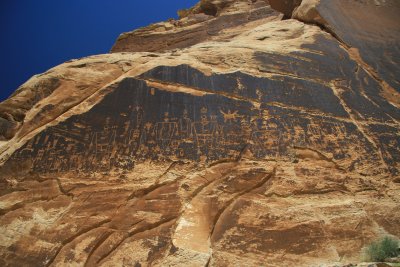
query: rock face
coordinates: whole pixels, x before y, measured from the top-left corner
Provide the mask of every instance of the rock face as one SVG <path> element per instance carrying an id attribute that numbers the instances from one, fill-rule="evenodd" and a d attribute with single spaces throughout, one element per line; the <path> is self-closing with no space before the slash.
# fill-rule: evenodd
<path id="1" fill-rule="evenodd" d="M 0 217 L 0 262 L 2 266 L 316 266 L 360 261 L 360 253 L 363 247 L 379 236 L 388 235 L 400 237 L 400 90 L 399 85 L 400 41 L 398 16 L 400 9 L 396 1 L 277 1 L 230 1 L 203 0 L 192 9 L 180 11 L 181 19 L 157 24 L 121 35 L 110 53 L 67 62 L 31 79 L 0 105 Z"/>

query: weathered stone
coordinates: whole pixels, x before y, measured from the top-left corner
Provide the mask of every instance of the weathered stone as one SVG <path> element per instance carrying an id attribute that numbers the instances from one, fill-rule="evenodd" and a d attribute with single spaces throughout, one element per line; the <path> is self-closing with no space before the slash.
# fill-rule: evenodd
<path id="1" fill-rule="evenodd" d="M 192 11 L 184 18 L 180 20 L 154 24 L 138 30 L 121 34 L 110 52 L 161 52 L 174 49 L 182 49 L 205 41 L 218 39 L 221 37 L 219 33 L 228 29 L 237 27 L 246 23 L 264 18 L 269 18 L 274 19 L 279 17 L 279 13 L 275 11 L 263 1 L 254 1 L 250 2 L 246 0 L 238 1 L 234 0 L 226 1 L 213 1 L 208 0 L 201 1 L 199 6 Z M 204 14 L 203 16 L 195 15 L 197 14 Z"/>
<path id="2" fill-rule="evenodd" d="M 372 26 L 364 33 L 353 25 L 362 25 L 364 16 L 351 16 L 355 11 L 336 12 L 341 7 L 355 7 L 376 14 L 398 6 L 389 1 L 374 7 L 369 1 L 322 1 L 313 9 L 323 20 L 310 19 L 307 24 L 295 19 L 286 19 L 264 1 L 223 1 L 207 0 L 186 11 L 181 20 L 161 23 L 123 35 L 116 43 L 111 54 L 95 56 L 67 62 L 31 79 L 0 105 L 0 266 L 342 266 L 349 262 L 359 262 L 362 248 L 382 235 L 400 236 L 400 112 L 396 92 L 396 78 L 399 42 L 389 37 L 390 30 L 386 28 L 380 40 L 373 38 L 377 34 Z M 300 19 L 306 0 L 298 7 L 281 5 Z M 381 52 L 374 48 L 378 42 L 383 45 L 384 58 L 377 60 Z M 386 25 L 396 24 L 396 19 L 390 16 L 385 19 Z"/>
<path id="3" fill-rule="evenodd" d="M 400 71 L 398 67 L 400 63 L 400 50 L 399 46 L 400 40 L 400 19 L 398 15 L 400 8 L 400 2 L 396 0 L 364 0 L 360 1 L 344 0 L 333 1 L 327 0 L 303 0 L 300 6 L 295 11 L 293 16 L 298 19 L 311 23 L 316 23 L 322 26 L 336 37 L 344 46 L 348 48 L 353 59 L 357 61 L 375 79 L 380 82 L 383 89 L 382 93 L 398 107 L 400 104 L 400 83 L 397 77 L 400 77 Z"/>
<path id="4" fill-rule="evenodd" d="M 269 4 L 270 2 L 271 7 L 280 12 L 284 14 L 285 14 L 285 16 L 289 18 L 291 17 L 293 12 L 302 2 L 302 0 L 268 0 Z"/>

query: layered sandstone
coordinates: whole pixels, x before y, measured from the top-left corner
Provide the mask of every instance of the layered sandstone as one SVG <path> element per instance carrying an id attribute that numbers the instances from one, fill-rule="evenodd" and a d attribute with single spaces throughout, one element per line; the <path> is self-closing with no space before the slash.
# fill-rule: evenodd
<path id="1" fill-rule="evenodd" d="M 110 53 L 67 62 L 31 79 L 0 105 L 0 149 L 2 166 L 0 170 L 0 262 L 2 266 L 317 266 L 359 262 L 362 248 L 377 237 L 388 235 L 400 237 L 400 110 L 398 78 L 400 51 L 398 13 L 400 9 L 396 1 L 328 1 L 290 1 L 203 0 L 193 8 L 180 12 L 181 19 L 155 24 L 120 36 Z"/>

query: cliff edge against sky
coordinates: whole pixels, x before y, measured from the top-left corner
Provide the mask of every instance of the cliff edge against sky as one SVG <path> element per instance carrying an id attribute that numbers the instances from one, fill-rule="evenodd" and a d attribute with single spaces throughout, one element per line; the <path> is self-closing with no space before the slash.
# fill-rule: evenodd
<path id="1" fill-rule="evenodd" d="M 109 53 L 66 62 L 28 80 L 11 97 L 0 104 L 0 265 L 5 266 L 300 266 L 340 265 L 361 261 L 362 248 L 381 236 L 400 237 L 400 21 L 400 3 L 396 0 L 269 0 L 201 0 L 194 8 L 179 11 L 180 19 L 162 22 L 121 34 Z"/>

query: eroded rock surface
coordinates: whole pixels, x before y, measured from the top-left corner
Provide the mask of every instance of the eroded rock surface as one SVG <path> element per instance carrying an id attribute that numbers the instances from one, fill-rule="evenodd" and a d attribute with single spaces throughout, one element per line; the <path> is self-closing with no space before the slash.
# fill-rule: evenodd
<path id="1" fill-rule="evenodd" d="M 201 2 L 192 9 L 186 11 L 183 18 L 177 21 L 173 20 L 166 22 L 158 23 L 134 31 L 121 34 L 110 52 L 161 52 L 174 49 L 181 49 L 209 40 L 214 40 L 229 39 L 236 35 L 234 31 L 227 37 L 223 32 L 236 27 L 240 27 L 249 22 L 267 18 L 270 19 L 279 19 L 281 14 L 272 9 L 265 1 L 259 0 L 255 1 L 239 0 L 214 1 L 209 0 Z"/>
<path id="2" fill-rule="evenodd" d="M 375 39 L 376 29 L 340 31 L 363 23 L 362 17 L 336 11 L 347 7 L 365 9 L 377 16 L 389 8 L 398 11 L 397 4 L 385 0 L 375 5 L 367 1 L 321 1 L 317 6 L 309 4 L 326 25 L 312 19 L 305 24 L 298 16 L 307 3 L 288 2 L 280 8 L 265 1 L 223 1 L 207 0 L 182 13 L 181 20 L 157 24 L 122 35 L 117 41 L 111 54 L 100 55 L 67 62 L 33 78 L 19 88 L 12 97 L 0 104 L 1 165 L 0 174 L 0 265 L 5 266 L 314 266 L 359 262 L 361 249 L 372 240 L 383 235 L 400 236 L 400 114 L 396 83 L 399 42 L 387 36 L 393 33 L 387 27 L 379 40 Z M 396 19 L 389 16 L 384 19 L 387 26 L 397 28 Z M 346 18 L 338 22 L 335 16 Z M 375 62 L 382 52 L 385 56 Z M 296 19 L 287 19 L 292 13 Z"/>
<path id="3" fill-rule="evenodd" d="M 386 97 L 392 100 L 399 108 L 400 90 L 400 83 L 398 78 L 400 74 L 398 66 L 399 62 L 400 24 L 400 19 L 398 15 L 398 10 L 400 10 L 400 2 L 395 0 L 362 0 L 358 1 L 346 0 L 333 1 L 325 0 L 304 0 L 301 4 L 294 12 L 293 17 L 309 23 L 317 23 L 330 32 L 348 49 L 349 49 L 353 59 L 358 61 L 374 78 L 383 84 Z"/>

